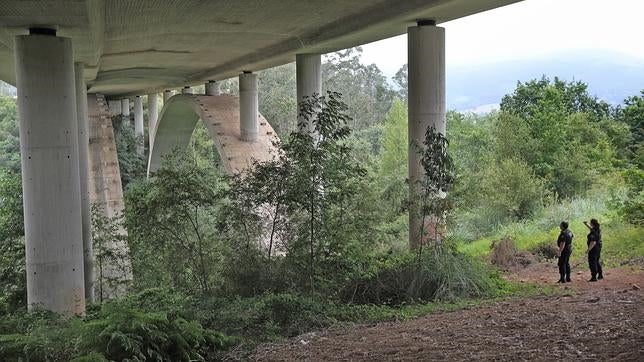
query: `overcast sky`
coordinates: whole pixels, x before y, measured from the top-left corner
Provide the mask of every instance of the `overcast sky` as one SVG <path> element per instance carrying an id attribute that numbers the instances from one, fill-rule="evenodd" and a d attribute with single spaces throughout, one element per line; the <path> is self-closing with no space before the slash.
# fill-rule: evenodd
<path id="1" fill-rule="evenodd" d="M 441 24 L 446 30 L 446 61 L 449 68 L 497 61 L 543 57 L 558 53 L 570 51 L 617 52 L 634 58 L 644 63 L 644 0 L 526 0 L 515 4 Z M 406 34 L 396 37 L 365 45 L 363 59 L 365 63 L 375 63 L 386 75 L 391 76 L 406 62 L 407 46 Z"/>

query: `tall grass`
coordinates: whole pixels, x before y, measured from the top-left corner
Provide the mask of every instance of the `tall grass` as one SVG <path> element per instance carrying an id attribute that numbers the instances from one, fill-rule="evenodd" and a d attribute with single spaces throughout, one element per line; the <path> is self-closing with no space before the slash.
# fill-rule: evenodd
<path id="1" fill-rule="evenodd" d="M 559 223 L 564 220 L 569 222 L 571 230 L 575 236 L 573 243 L 573 259 L 582 259 L 585 255 L 587 229 L 583 222 L 596 217 L 602 225 L 603 243 L 602 257 L 604 261 L 614 264 L 625 260 L 640 259 L 644 257 L 644 228 L 622 222 L 608 206 L 605 195 L 597 195 L 593 198 L 578 198 L 561 202 L 545 208 L 532 220 L 510 223 L 499 228 L 496 232 L 469 243 L 461 243 L 458 249 L 469 255 L 478 256 L 485 256 L 489 254 L 492 241 L 504 238 L 510 238 L 514 240 L 519 250 L 536 250 L 540 245 L 547 244 L 555 245 L 559 231 Z"/>

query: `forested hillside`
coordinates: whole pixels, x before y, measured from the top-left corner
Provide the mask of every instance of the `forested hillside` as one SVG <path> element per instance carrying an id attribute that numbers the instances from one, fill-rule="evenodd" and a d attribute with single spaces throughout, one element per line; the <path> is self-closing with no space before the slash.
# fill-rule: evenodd
<path id="1" fill-rule="evenodd" d="M 260 72 L 260 110 L 280 136 L 280 154 L 273 161 L 258 164 L 245 175 L 226 176 L 218 167 L 218 157 L 203 125 L 196 128 L 189 150 L 170 156 L 150 179 L 144 177 L 144 160 L 137 155 L 130 121 L 114 117 L 126 208 L 122 216 L 109 220 L 94 212 L 93 233 L 98 262 L 119 264 L 123 259 L 100 248 L 102 241 L 119 236 L 114 230 L 126 226 L 134 275 L 127 298 L 91 305 L 86 316 L 66 320 L 44 312 L 26 314 L 24 251 L 17 113 L 14 99 L 0 97 L 0 342 L 0 359 L 103 361 L 129 359 L 186 360 L 215 360 L 233 352 L 243 356 L 258 343 L 277 340 L 341 323 L 399 320 L 429 313 L 438 306 L 453 308 L 468 300 L 537 292 L 531 286 L 505 281 L 489 262 L 490 245 L 506 238 L 517 248 L 548 259 L 560 221 L 569 220 L 575 232 L 586 233 L 582 221 L 594 217 L 602 221 L 605 235 L 605 263 L 641 263 L 644 257 L 644 89 L 615 107 L 592 95 L 583 81 L 565 82 L 555 77 L 520 80 L 513 91 L 498 100 L 501 110 L 483 115 L 448 112 L 446 138 L 429 131 L 419 151 L 424 153 L 428 183 L 422 185 L 428 211 L 445 215 L 447 237 L 428 242 L 421 250 L 409 251 L 407 157 L 406 67 L 401 69 L 393 86 L 376 66 L 361 64 L 359 48 L 328 55 L 323 62 L 324 94 L 305 101 L 302 117 L 314 123 L 318 138 L 297 131 L 294 64 L 290 64 Z M 235 79 L 223 82 L 222 91 L 237 93 Z M 448 189 L 447 198 L 430 197 Z M 104 280 L 98 275 L 100 283 L 122 283 L 116 280 Z M 582 257 L 581 247 L 573 256 Z"/>

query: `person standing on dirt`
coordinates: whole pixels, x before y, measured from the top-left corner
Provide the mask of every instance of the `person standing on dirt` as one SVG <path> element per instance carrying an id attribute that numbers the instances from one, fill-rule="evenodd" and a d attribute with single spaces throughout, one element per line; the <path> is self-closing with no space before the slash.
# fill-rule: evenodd
<path id="1" fill-rule="evenodd" d="M 561 231 L 557 241 L 559 259 L 558 264 L 560 276 L 559 283 L 571 282 L 571 270 L 569 262 L 572 251 L 572 247 L 573 233 L 568 229 L 569 225 L 567 221 L 562 221 L 560 224 Z"/>
<path id="2" fill-rule="evenodd" d="M 590 219 L 590 225 L 584 221 L 584 225 L 590 229 L 589 233 L 587 236 L 587 250 L 589 267 L 591 272 L 591 278 L 588 282 L 594 282 L 599 279 L 603 279 L 603 274 L 600 262 L 600 258 L 602 246 L 602 241 L 600 225 L 597 219 Z"/>

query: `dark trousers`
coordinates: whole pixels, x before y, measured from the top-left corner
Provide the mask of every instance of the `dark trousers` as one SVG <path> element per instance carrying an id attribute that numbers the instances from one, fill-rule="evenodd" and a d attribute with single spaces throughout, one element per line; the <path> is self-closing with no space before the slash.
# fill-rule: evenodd
<path id="1" fill-rule="evenodd" d="M 588 261 L 592 279 L 596 279 L 599 276 L 603 276 L 600 261 L 599 262 L 601 251 L 601 247 L 596 245 L 594 248 L 589 251 L 588 256 Z"/>
<path id="2" fill-rule="evenodd" d="M 569 262 L 570 257 L 571 253 L 571 250 L 564 249 L 562 252 L 558 262 L 559 271 L 561 280 L 569 280 L 570 278 L 571 270 Z"/>

